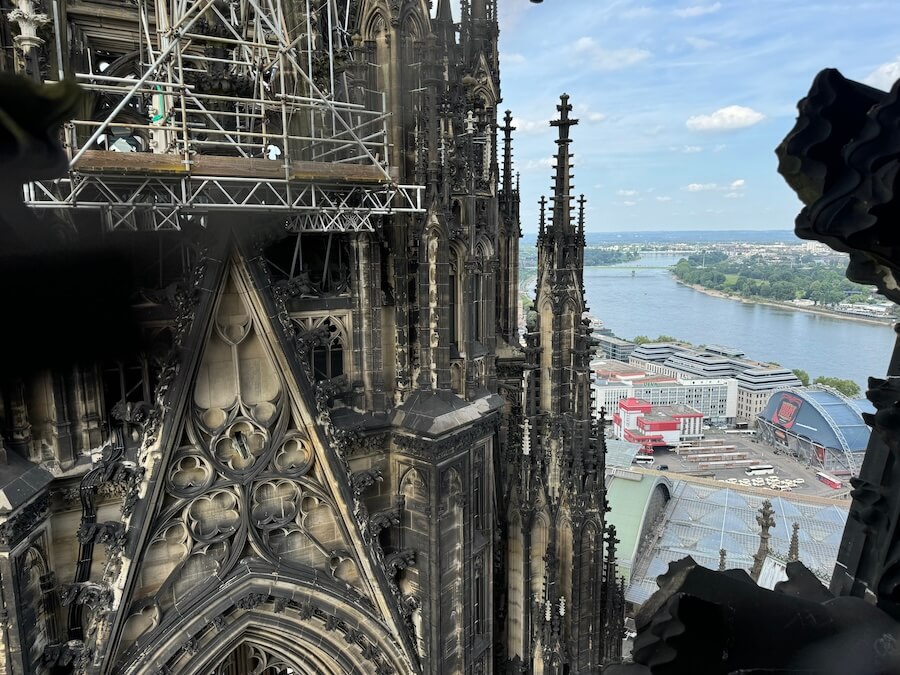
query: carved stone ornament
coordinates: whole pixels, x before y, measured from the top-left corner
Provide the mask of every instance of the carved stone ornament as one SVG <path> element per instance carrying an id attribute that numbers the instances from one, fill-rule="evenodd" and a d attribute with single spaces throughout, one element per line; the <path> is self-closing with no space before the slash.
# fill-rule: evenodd
<path id="1" fill-rule="evenodd" d="M 897 120 L 900 113 L 900 86 L 896 85 L 887 93 L 844 78 L 836 69 L 826 69 L 818 74 L 807 97 L 799 102 L 797 123 L 776 151 L 779 158 L 779 171 L 805 205 L 796 221 L 796 236 L 822 242 L 834 249 L 850 254 L 847 277 L 856 282 L 877 286 L 881 293 L 896 303 L 900 300 L 900 248 L 895 235 L 900 209 L 900 136 L 897 132 Z"/>
<path id="2" fill-rule="evenodd" d="M 401 522 L 401 510 L 399 505 L 391 508 L 380 511 L 370 516 L 369 521 L 369 532 L 373 538 L 378 536 L 383 529 L 394 526 L 399 526 Z"/>
<path id="3" fill-rule="evenodd" d="M 375 483 L 383 480 L 383 475 L 381 469 L 377 467 L 367 469 L 354 472 L 351 476 L 351 481 L 354 492 L 357 496 L 360 495 Z"/>
<path id="4" fill-rule="evenodd" d="M 107 585 L 91 582 L 80 582 L 67 585 L 62 588 L 60 595 L 60 601 L 63 606 L 78 605 L 85 605 L 96 610 L 106 610 L 111 606 L 113 599 L 112 591 Z"/>
<path id="5" fill-rule="evenodd" d="M 29 533 L 35 530 L 39 523 L 43 522 L 47 518 L 49 507 L 49 497 L 45 494 L 26 506 L 18 513 L 2 524 L 0 524 L 0 546 L 11 546 L 19 542 Z"/>
<path id="6" fill-rule="evenodd" d="M 124 548 L 125 536 L 125 525 L 121 522 L 113 522 L 91 523 L 83 522 L 76 535 L 79 543 L 83 544 L 91 542 L 105 545 L 110 552 L 119 552 Z"/>
<path id="7" fill-rule="evenodd" d="M 70 668 L 75 672 L 79 672 L 89 661 L 91 657 L 91 651 L 87 649 L 82 641 L 78 640 L 71 640 L 67 642 L 48 645 L 44 649 L 42 660 L 44 665 L 51 668 L 55 667 Z"/>

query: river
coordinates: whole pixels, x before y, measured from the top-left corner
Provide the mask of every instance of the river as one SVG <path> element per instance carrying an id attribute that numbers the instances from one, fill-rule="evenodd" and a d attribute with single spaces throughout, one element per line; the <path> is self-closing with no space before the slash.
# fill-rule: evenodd
<path id="1" fill-rule="evenodd" d="M 677 283 L 666 268 L 676 263 L 680 256 L 645 254 L 639 260 L 616 266 L 584 268 L 586 299 L 591 315 L 598 318 L 619 337 L 631 339 L 638 335 L 653 337 L 664 334 L 695 344 L 717 344 L 739 349 L 749 358 L 765 362 L 776 362 L 787 368 L 805 370 L 811 377 L 830 376 L 853 380 L 865 391 L 868 377 L 885 375 L 894 341 L 894 333 L 890 325 L 878 325 L 710 296 Z"/>

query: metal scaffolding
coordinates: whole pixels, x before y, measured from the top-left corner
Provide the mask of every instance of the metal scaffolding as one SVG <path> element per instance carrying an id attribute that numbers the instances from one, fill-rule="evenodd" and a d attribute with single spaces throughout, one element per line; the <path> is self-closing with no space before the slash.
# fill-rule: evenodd
<path id="1" fill-rule="evenodd" d="M 109 229 L 179 229 L 186 218 L 204 224 L 209 213 L 225 211 L 246 211 L 284 215 L 294 229 L 305 231 L 356 231 L 373 229 L 373 216 L 422 211 L 423 186 L 398 184 L 387 165 L 388 143 L 384 95 L 369 90 L 364 50 L 351 43 L 351 0 L 232 0 L 141 0 L 130 11 L 140 40 L 130 73 L 89 62 L 75 77 L 98 104 L 92 117 L 74 120 L 66 127 L 65 144 L 70 157 L 70 173 L 63 179 L 27 185 L 26 202 L 36 208 L 100 210 Z"/>

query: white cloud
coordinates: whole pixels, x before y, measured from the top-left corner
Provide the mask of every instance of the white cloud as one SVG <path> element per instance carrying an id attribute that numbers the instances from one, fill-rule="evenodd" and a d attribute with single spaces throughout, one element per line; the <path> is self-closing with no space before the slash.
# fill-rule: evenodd
<path id="1" fill-rule="evenodd" d="M 597 47 L 595 40 L 593 38 L 585 36 L 578 39 L 575 44 L 575 48 L 576 52 L 584 52 L 589 51 Z"/>
<path id="2" fill-rule="evenodd" d="M 900 77 L 900 55 L 896 60 L 892 62 L 885 63 L 879 66 L 867 76 L 863 80 L 864 83 L 869 85 L 886 91 L 890 90 L 893 85 Z"/>
<path id="3" fill-rule="evenodd" d="M 588 59 L 590 66 L 595 70 L 605 71 L 621 69 L 640 62 L 646 59 L 652 54 L 648 51 L 634 48 L 606 49 L 602 47 L 591 37 L 581 37 L 575 43 L 574 48 L 576 53 Z"/>
<path id="4" fill-rule="evenodd" d="M 625 197 L 635 196 L 638 194 L 638 190 L 624 189 L 620 189 L 615 193 L 619 196 L 627 196 Z"/>
<path id="5" fill-rule="evenodd" d="M 741 192 L 746 185 L 746 179 L 737 179 L 727 184 L 721 185 L 717 183 L 692 183 L 687 185 L 683 189 L 689 192 L 705 192 L 714 191 L 727 193 L 723 196 L 730 198 L 742 197 L 743 193 Z"/>
<path id="6" fill-rule="evenodd" d="M 716 46 L 716 42 L 707 39 L 696 37 L 687 37 L 686 42 L 696 50 L 704 50 Z"/>
<path id="7" fill-rule="evenodd" d="M 715 2 L 714 4 L 708 5 L 694 5 L 672 11 L 677 17 L 686 18 L 701 16 L 718 12 L 722 6 L 720 2 Z"/>
<path id="8" fill-rule="evenodd" d="M 544 158 L 527 160 L 521 167 L 521 171 L 530 171 L 543 170 L 554 167 L 555 161 L 553 157 L 546 157 Z"/>
<path id="9" fill-rule="evenodd" d="M 733 105 L 719 109 L 709 115 L 698 115 L 690 117 L 685 124 L 688 128 L 695 131 L 721 131 L 739 129 L 755 125 L 764 119 L 764 115 L 748 107 Z"/>
<path id="10" fill-rule="evenodd" d="M 548 133 L 551 129 L 549 122 L 545 120 L 541 121 L 530 120 L 513 116 L 512 122 L 512 126 L 516 128 L 518 134 L 527 134 Z"/>
<path id="11" fill-rule="evenodd" d="M 622 204 L 623 205 L 627 207 L 632 207 L 636 205 L 638 203 L 635 201 L 623 201 Z"/>
<path id="12" fill-rule="evenodd" d="M 621 12 L 621 18 L 626 19 L 645 18 L 655 14 L 656 10 L 647 6 L 641 6 Z"/>
<path id="13" fill-rule="evenodd" d="M 686 145 L 679 148 L 674 148 L 672 149 L 686 154 L 692 154 L 699 153 L 703 151 L 703 147 L 696 145 Z"/>
<path id="14" fill-rule="evenodd" d="M 718 144 L 713 148 L 713 152 L 717 153 L 723 151 L 727 146 L 724 144 Z"/>
<path id="15" fill-rule="evenodd" d="M 520 65 L 525 63 L 527 59 L 524 55 L 517 53 L 500 53 L 500 59 L 501 63 L 508 66 L 511 65 Z"/>
<path id="16" fill-rule="evenodd" d="M 587 104 L 574 104 L 574 116 L 582 121 L 589 123 L 598 123 L 604 121 L 608 116 L 602 112 L 590 110 L 590 106 Z"/>
<path id="17" fill-rule="evenodd" d="M 654 199 L 659 202 L 667 202 L 672 200 L 672 198 L 668 196 L 658 196 Z"/>

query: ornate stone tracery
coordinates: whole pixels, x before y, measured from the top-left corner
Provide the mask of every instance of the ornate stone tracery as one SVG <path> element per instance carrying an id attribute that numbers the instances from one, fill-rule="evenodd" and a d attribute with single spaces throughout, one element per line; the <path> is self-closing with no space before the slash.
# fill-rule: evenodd
<path id="1" fill-rule="evenodd" d="M 227 273 L 224 289 L 214 309 L 212 329 L 201 360 L 179 444 L 165 470 L 166 495 L 144 557 L 139 594 L 134 597 L 124 631 L 129 640 L 142 645 L 179 616 L 180 611 L 212 593 L 227 578 L 237 573 L 240 560 L 255 560 L 269 570 L 301 576 L 316 574 L 338 587 L 351 589 L 358 602 L 371 605 L 368 588 L 361 578 L 359 559 L 334 495 L 326 482 L 314 445 L 318 442 L 297 419 L 289 400 L 288 385 L 276 369 L 274 357 L 261 339 L 262 332 L 234 270 Z M 252 593 L 236 600 L 238 609 L 255 612 L 267 596 Z M 360 491 L 380 477 L 373 469 L 354 482 Z M 412 560 L 405 557 L 395 565 L 406 566 Z M 214 620 L 225 627 L 227 620 L 220 616 Z"/>

